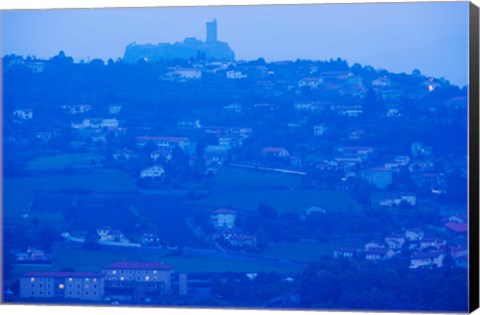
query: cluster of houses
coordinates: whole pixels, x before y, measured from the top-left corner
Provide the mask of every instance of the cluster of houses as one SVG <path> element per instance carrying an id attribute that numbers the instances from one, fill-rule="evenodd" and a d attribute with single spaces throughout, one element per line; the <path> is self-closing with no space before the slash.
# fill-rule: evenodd
<path id="1" fill-rule="evenodd" d="M 257 244 L 257 240 L 255 235 L 247 234 L 240 229 L 234 226 L 237 218 L 237 211 L 231 209 L 221 208 L 215 210 L 211 213 L 210 218 L 212 224 L 215 229 L 214 239 L 222 241 L 220 242 L 230 248 L 239 249 L 243 249 L 254 248 Z"/>
<path id="2" fill-rule="evenodd" d="M 112 263 L 104 267 L 99 273 L 83 272 L 50 271 L 46 272 L 29 272 L 20 277 L 20 298 L 27 299 L 77 300 L 100 301 L 106 301 L 151 302 L 164 295 L 173 293 L 172 282 L 174 271 L 172 266 L 157 262 L 127 262 L 123 261 Z M 183 284 L 179 294 L 186 294 L 185 284 Z"/>
<path id="3" fill-rule="evenodd" d="M 400 155 L 380 163 L 371 163 L 372 157 L 378 153 L 379 149 L 371 146 L 357 146 L 356 144 L 365 137 L 365 130 L 360 127 L 349 131 L 346 139 L 338 139 L 345 145 L 339 145 L 332 156 L 320 159 L 313 154 L 315 139 L 324 137 L 337 128 L 326 122 L 306 123 L 305 119 L 287 123 L 285 128 L 308 128 L 312 139 L 306 140 L 307 147 L 312 154 L 298 153 L 298 143 L 292 143 L 290 147 L 269 145 L 255 149 L 254 157 L 250 156 L 248 161 L 233 150 L 244 147 L 245 140 L 257 136 L 255 123 L 251 126 L 208 126 L 201 123 L 201 117 L 189 117 L 176 121 L 177 130 L 166 134 L 151 134 L 150 129 L 145 127 L 144 135 L 135 137 L 135 147 L 114 147 L 111 157 L 116 161 L 132 161 L 149 142 L 154 144 L 149 155 L 150 165 L 138 174 L 140 178 L 162 179 L 165 173 L 165 162 L 171 160 L 173 150 L 178 147 L 193 158 L 198 153 L 196 149 L 198 138 L 184 135 L 199 131 L 204 135 L 214 135 L 218 144 L 207 144 L 202 153 L 209 173 L 215 173 L 216 169 L 232 158 L 241 163 L 252 163 L 263 166 L 276 165 L 280 162 L 284 168 L 302 171 L 313 166 L 321 170 L 340 170 L 344 172 L 344 178 L 358 177 L 381 190 L 388 188 L 393 182 L 396 173 L 403 167 L 407 167 L 417 187 L 427 184 L 433 193 L 441 194 L 445 193 L 444 173 L 436 168 L 435 159 L 432 148 L 420 142 L 412 142 L 410 154 Z M 323 89 L 337 93 L 342 96 L 353 94 L 365 97 L 368 90 L 372 89 L 389 104 L 385 110 L 384 116 L 393 119 L 402 115 L 397 103 L 400 96 L 426 95 L 444 85 L 444 82 L 434 79 L 428 79 L 417 87 L 419 91 L 408 89 L 403 90 L 387 75 L 383 75 L 373 80 L 367 80 L 349 70 L 341 71 L 320 71 L 313 63 L 307 66 L 309 76 L 296 79 L 286 85 L 279 84 L 275 78 L 276 71 L 285 66 L 292 66 L 292 62 L 274 62 L 268 65 L 251 64 L 244 62 L 194 61 L 191 68 L 171 67 L 163 79 L 178 81 L 198 80 L 202 78 L 202 73 L 209 72 L 234 80 L 248 80 L 253 74 L 267 91 L 269 80 L 274 90 L 279 89 L 286 93 L 290 89 L 299 89 L 300 93 L 305 88 L 322 91 Z M 94 117 L 95 108 L 88 104 L 62 104 L 61 109 L 72 117 L 71 129 L 76 137 L 86 143 L 103 145 L 107 143 L 109 135 L 120 136 L 130 132 L 121 119 L 122 104 L 108 104 L 108 115 L 103 111 L 100 117 Z M 359 103 L 344 104 L 330 100 L 319 100 L 315 97 L 310 99 L 300 96 L 289 106 L 303 118 L 326 112 L 332 112 L 345 117 L 360 117 L 364 111 L 364 105 Z M 245 113 L 274 113 L 280 110 L 279 104 L 267 103 L 244 104 L 237 102 L 224 104 L 221 109 L 224 114 L 241 115 Z M 34 109 L 16 109 L 13 113 L 14 119 L 26 123 L 34 117 Z M 38 139 L 48 143 L 54 134 L 50 131 L 39 130 L 36 135 Z M 459 107 L 466 106 L 466 98 L 457 97 L 444 102 Z M 16 65 L 15 58 L 8 62 Z"/>
<path id="4" fill-rule="evenodd" d="M 347 258 L 364 259 L 370 261 L 383 261 L 391 259 L 405 251 L 409 253 L 410 264 L 409 268 L 413 269 L 422 268 L 441 268 L 445 266 L 449 267 L 454 266 L 462 268 L 467 268 L 468 263 L 468 250 L 466 246 L 460 245 L 465 243 L 467 229 L 466 216 L 462 215 L 455 215 L 444 218 L 445 223 L 443 229 L 445 237 L 427 237 L 423 229 L 417 228 L 411 228 L 385 236 L 383 242 L 370 242 L 366 244 L 363 249 L 355 248 L 337 248 L 332 255 L 336 258 Z"/>

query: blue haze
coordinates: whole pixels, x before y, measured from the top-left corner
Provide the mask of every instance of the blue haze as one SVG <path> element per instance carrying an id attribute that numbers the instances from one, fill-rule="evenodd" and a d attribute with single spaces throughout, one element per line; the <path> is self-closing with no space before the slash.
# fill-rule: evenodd
<path id="1" fill-rule="evenodd" d="M 193 36 L 205 40 L 205 20 L 218 19 L 219 40 L 227 42 L 235 52 L 237 59 L 249 60 L 263 57 L 268 61 L 300 58 L 315 59 L 344 58 L 351 64 L 356 62 L 397 72 L 410 72 L 417 67 L 426 75 L 445 78 L 458 85 L 466 85 L 468 80 L 468 2 L 450 3 L 368 4 L 332 5 L 316 5 L 216 7 L 125 9 L 104 9 L 3 11 L 3 27 L 2 54 L 34 55 L 41 58 L 49 58 L 61 50 L 78 60 L 118 58 L 123 56 L 125 46 L 132 42 L 143 43 L 174 42 Z"/>

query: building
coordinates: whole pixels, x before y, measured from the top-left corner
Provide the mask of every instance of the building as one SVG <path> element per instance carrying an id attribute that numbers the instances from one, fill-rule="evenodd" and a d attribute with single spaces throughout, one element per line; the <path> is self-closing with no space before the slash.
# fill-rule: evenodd
<path id="1" fill-rule="evenodd" d="M 319 86 L 323 81 L 321 78 L 317 77 L 306 77 L 298 81 L 298 87 L 301 88 L 305 87 L 309 87 L 312 89 L 317 89 Z"/>
<path id="2" fill-rule="evenodd" d="M 210 218 L 212 223 L 215 228 L 221 228 L 232 229 L 235 225 L 236 215 L 236 211 L 229 209 L 221 208 L 216 210 L 212 213 Z"/>
<path id="3" fill-rule="evenodd" d="M 14 117 L 18 119 L 25 120 L 32 120 L 33 118 L 33 109 L 18 109 L 13 112 Z"/>
<path id="4" fill-rule="evenodd" d="M 79 114 L 89 112 L 93 108 L 91 105 L 87 104 L 78 104 L 76 105 L 63 105 L 61 106 L 63 110 L 67 113 L 72 114 Z"/>
<path id="5" fill-rule="evenodd" d="M 173 137 L 153 136 L 137 136 L 136 139 L 136 144 L 137 148 L 141 148 L 145 147 L 148 142 L 152 142 L 160 149 L 172 150 L 176 147 L 184 148 L 188 143 L 188 138 L 184 137 Z"/>
<path id="6" fill-rule="evenodd" d="M 409 241 L 413 242 L 422 240 L 424 236 L 424 231 L 418 228 L 409 228 L 411 229 L 406 229 L 405 234 L 405 238 Z"/>
<path id="7" fill-rule="evenodd" d="M 337 248 L 334 252 L 334 258 L 352 258 L 358 255 L 360 251 L 359 249 L 353 248 Z"/>
<path id="8" fill-rule="evenodd" d="M 368 260 L 373 261 L 377 261 L 389 259 L 396 255 L 395 254 L 395 253 L 392 249 L 384 247 L 371 247 L 366 250 L 365 251 L 365 259 Z"/>
<path id="9" fill-rule="evenodd" d="M 247 75 L 242 73 L 241 71 L 231 70 L 230 70 L 226 72 L 226 78 L 229 79 L 240 79 L 247 78 Z"/>
<path id="10" fill-rule="evenodd" d="M 393 250 L 396 251 L 401 250 L 406 240 L 405 235 L 406 234 L 402 234 L 398 233 L 400 234 L 393 234 L 386 236 L 384 240 L 388 247 Z"/>
<path id="11" fill-rule="evenodd" d="M 322 136 L 325 132 L 327 129 L 326 125 L 322 124 L 318 124 L 313 127 L 313 132 L 314 136 Z"/>
<path id="12" fill-rule="evenodd" d="M 23 275 L 20 279 L 20 298 L 27 298 L 50 299 L 72 299 L 97 301 L 102 299 L 104 294 L 104 284 L 102 274 L 96 273 L 74 272 L 31 272 Z"/>
<path id="13" fill-rule="evenodd" d="M 206 22 L 206 42 L 208 43 L 217 42 L 217 21 L 216 19 L 212 20 L 214 21 Z"/>
<path id="14" fill-rule="evenodd" d="M 409 268 L 415 269 L 420 268 L 435 268 L 433 267 L 439 268 L 443 266 L 443 260 L 445 255 L 443 253 L 439 252 L 421 252 L 414 255 L 412 255 L 410 262 L 411 262 Z"/>
<path id="15" fill-rule="evenodd" d="M 165 172 L 163 167 L 158 165 L 153 165 L 155 166 L 152 166 L 142 170 L 140 174 L 140 177 L 143 178 L 150 178 L 154 179 L 158 178 L 162 178 Z"/>
<path id="16" fill-rule="evenodd" d="M 360 172 L 361 177 L 370 183 L 370 184 L 375 186 L 380 189 L 384 189 L 389 186 L 392 182 L 392 171 L 388 169 L 384 168 L 371 168 L 373 169 L 364 170 Z"/>
<path id="17" fill-rule="evenodd" d="M 111 299 L 125 301 L 142 302 L 146 302 L 154 300 L 160 296 L 171 293 L 171 279 L 174 272 L 173 268 L 169 265 L 157 262 L 115 262 L 105 267 L 102 271 L 104 276 L 105 296 Z"/>

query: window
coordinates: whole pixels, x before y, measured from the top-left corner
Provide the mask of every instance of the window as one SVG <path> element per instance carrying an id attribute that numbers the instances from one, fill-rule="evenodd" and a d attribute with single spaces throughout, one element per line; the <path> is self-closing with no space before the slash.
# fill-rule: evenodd
<path id="1" fill-rule="evenodd" d="M 58 288 L 59 286 L 59 289 L 64 289 L 64 284 L 59 284 Z"/>
<path id="2" fill-rule="evenodd" d="M 68 279 L 69 282 L 73 282 L 73 279 L 71 278 Z"/>
<path id="3" fill-rule="evenodd" d="M 31 288 L 34 288 L 34 284 L 31 284 Z"/>
<path id="4" fill-rule="evenodd" d="M 149 281 L 149 276 L 146 276 L 145 279 L 147 281 Z"/>
<path id="5" fill-rule="evenodd" d="M 46 293 L 49 295 L 52 293 L 49 291 Z"/>
<path id="6" fill-rule="evenodd" d="M 31 295 L 34 295 L 34 291 L 31 291 Z"/>
<path id="7" fill-rule="evenodd" d="M 41 284 L 38 286 L 41 288 L 44 286 Z"/>
<path id="8" fill-rule="evenodd" d="M 95 277 L 93 280 L 94 283 L 98 281 L 97 280 Z"/>
<path id="9" fill-rule="evenodd" d="M 32 281 L 30 282 L 35 282 L 35 278 L 32 277 L 30 280 Z"/>
<path id="10" fill-rule="evenodd" d="M 118 271 L 114 270 L 113 269 L 112 274 L 116 275 L 114 274 L 117 274 L 117 272 Z"/>

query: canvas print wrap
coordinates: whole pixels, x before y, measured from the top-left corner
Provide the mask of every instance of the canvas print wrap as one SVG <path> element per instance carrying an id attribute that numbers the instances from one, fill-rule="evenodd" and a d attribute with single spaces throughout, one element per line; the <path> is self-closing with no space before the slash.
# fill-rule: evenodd
<path id="1" fill-rule="evenodd" d="M 417 311 L 460 312 L 468 309 L 468 182 L 469 4 L 465 2 L 428 3 L 291 5 L 218 7 L 3 11 L 2 55 L 3 69 L 3 275 L 3 303 L 117 306 L 196 306 L 222 308 Z"/>

